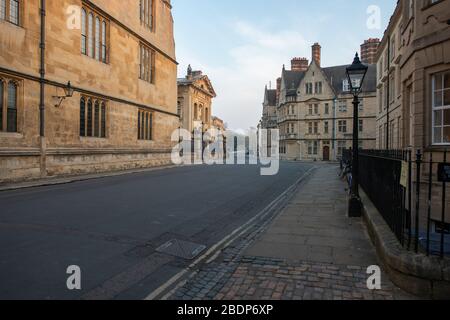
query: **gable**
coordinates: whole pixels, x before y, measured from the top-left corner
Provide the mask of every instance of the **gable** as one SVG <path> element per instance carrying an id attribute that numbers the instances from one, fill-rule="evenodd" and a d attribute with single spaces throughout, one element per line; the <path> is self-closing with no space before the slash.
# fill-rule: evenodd
<path id="1" fill-rule="evenodd" d="M 314 96 L 319 97 L 334 95 L 334 89 L 330 84 L 328 79 L 326 75 L 323 71 L 317 64 L 314 60 L 310 65 L 298 87 L 298 92 L 300 92 L 300 99 L 310 99 L 314 97 Z M 312 90 L 312 93 L 307 93 L 307 89 L 306 84 L 309 84 L 309 89 Z M 321 85 L 321 93 L 316 93 L 316 82 L 318 87 L 317 89 L 320 90 Z"/>
<path id="2" fill-rule="evenodd" d="M 207 93 L 211 96 L 214 97 L 216 97 L 216 93 L 213 87 L 211 82 L 207 76 L 203 76 L 200 78 L 195 80 L 193 84 L 198 88 Z"/>

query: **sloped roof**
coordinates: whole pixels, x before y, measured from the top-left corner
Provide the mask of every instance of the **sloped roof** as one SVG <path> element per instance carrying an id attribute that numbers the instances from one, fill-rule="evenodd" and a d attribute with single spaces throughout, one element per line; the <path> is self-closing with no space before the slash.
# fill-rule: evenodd
<path id="1" fill-rule="evenodd" d="M 343 80 L 347 79 L 346 69 L 350 65 L 341 65 L 343 66 L 338 66 L 323 68 L 322 69 L 328 80 L 330 84 L 334 90 L 336 94 L 341 94 L 345 93 L 343 90 Z M 369 68 L 365 80 L 364 80 L 362 92 L 376 92 L 376 73 L 377 75 L 376 65 L 369 65 Z"/>
<path id="2" fill-rule="evenodd" d="M 266 89 L 266 96 L 268 103 L 269 106 L 274 106 L 276 105 L 277 91 L 274 89 Z"/>
<path id="3" fill-rule="evenodd" d="M 207 84 L 208 88 L 202 90 L 209 92 L 210 96 L 216 97 L 216 93 L 214 89 L 210 80 L 207 75 L 203 75 L 202 73 L 198 72 L 193 72 L 193 74 L 191 77 L 179 78 L 177 80 L 177 84 L 182 86 L 191 85 L 195 85 L 198 81 L 205 80 Z"/>
<path id="4" fill-rule="evenodd" d="M 347 79 L 346 69 L 350 65 L 343 65 L 339 66 L 327 67 L 321 69 L 323 73 L 327 80 L 334 90 L 336 95 L 344 94 L 347 93 L 343 91 L 343 80 Z M 283 77 L 284 85 L 286 89 L 286 96 L 297 95 L 297 90 L 299 87 L 301 82 L 305 76 L 306 72 L 301 71 L 297 71 L 283 70 Z M 376 80 L 377 70 L 376 65 L 373 64 L 368 66 L 368 71 L 366 77 L 364 81 L 362 92 L 376 92 Z"/>
<path id="5" fill-rule="evenodd" d="M 306 73 L 307 72 L 301 71 L 297 71 L 283 70 L 283 77 L 284 85 L 286 89 L 288 95 L 291 94 L 295 93 L 296 94 L 298 88 Z"/>

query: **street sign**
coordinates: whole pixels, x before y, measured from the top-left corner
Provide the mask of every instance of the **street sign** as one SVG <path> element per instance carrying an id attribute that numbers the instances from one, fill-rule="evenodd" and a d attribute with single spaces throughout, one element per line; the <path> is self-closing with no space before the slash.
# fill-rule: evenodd
<path id="1" fill-rule="evenodd" d="M 441 182 L 450 182 L 450 163 L 439 163 L 438 166 L 438 181 Z"/>
<path id="2" fill-rule="evenodd" d="M 408 168 L 409 170 L 408 162 L 404 161 L 403 160 L 402 165 L 401 172 L 400 185 L 404 187 L 405 188 L 407 188 L 408 182 Z"/>

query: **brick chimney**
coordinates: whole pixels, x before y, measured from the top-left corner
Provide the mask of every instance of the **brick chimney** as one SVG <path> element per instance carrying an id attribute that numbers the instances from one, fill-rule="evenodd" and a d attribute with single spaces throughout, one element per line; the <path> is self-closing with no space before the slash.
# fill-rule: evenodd
<path id="1" fill-rule="evenodd" d="M 305 71 L 307 70 L 309 66 L 309 62 L 307 58 L 293 58 L 291 61 L 291 70 L 294 71 Z"/>
<path id="2" fill-rule="evenodd" d="M 315 60 L 318 65 L 319 67 L 321 64 L 321 47 L 319 43 L 315 43 L 312 47 L 312 58 L 314 62 Z"/>
<path id="3" fill-rule="evenodd" d="M 375 58 L 377 53 L 378 48 L 380 44 L 380 39 L 376 38 L 371 38 L 369 39 L 364 41 L 364 42 L 361 46 L 361 62 L 367 64 L 375 64 L 376 62 Z"/>

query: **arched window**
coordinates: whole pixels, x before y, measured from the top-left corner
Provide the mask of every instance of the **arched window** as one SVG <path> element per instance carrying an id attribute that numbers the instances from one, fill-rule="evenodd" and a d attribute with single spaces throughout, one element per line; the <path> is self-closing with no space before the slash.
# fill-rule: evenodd
<path id="1" fill-rule="evenodd" d="M 138 111 L 138 140 L 142 139 L 141 138 L 141 111 Z"/>
<path id="2" fill-rule="evenodd" d="M 5 20 L 6 18 L 6 0 L 0 0 L 0 18 L 1 20 Z"/>
<path id="3" fill-rule="evenodd" d="M 19 15 L 20 11 L 19 4 L 19 0 L 10 0 L 10 5 L 9 10 L 10 8 L 9 17 L 9 21 L 14 24 L 19 25 Z"/>
<path id="4" fill-rule="evenodd" d="M 81 20 L 81 50 L 82 54 L 86 55 L 87 54 L 86 47 L 87 43 L 86 28 L 86 10 L 84 9 L 82 9 Z"/>
<path id="5" fill-rule="evenodd" d="M 8 95 L 7 116 L 7 132 L 17 132 L 17 86 L 14 82 L 10 82 L 8 85 Z"/>
<path id="6" fill-rule="evenodd" d="M 106 108 L 105 103 L 102 103 L 101 108 L 101 136 L 102 138 L 106 138 Z"/>
<path id="7" fill-rule="evenodd" d="M 93 15 L 91 12 L 88 17 L 88 54 L 90 57 L 94 57 L 93 36 Z"/>
<path id="8" fill-rule="evenodd" d="M 198 120 L 198 108 L 197 104 L 194 104 L 194 120 Z"/>
<path id="9" fill-rule="evenodd" d="M 0 131 L 4 130 L 3 129 L 3 114 L 4 110 L 3 106 L 4 102 L 3 103 L 4 93 L 4 87 L 3 80 L 0 79 Z"/>
<path id="10" fill-rule="evenodd" d="M 96 60 L 100 60 L 100 24 L 100 20 L 97 16 L 96 18 L 95 21 L 95 58 Z"/>
<path id="11" fill-rule="evenodd" d="M 147 140 L 149 140 L 149 115 L 150 114 L 146 113 L 145 118 L 145 134 L 144 138 Z"/>
<path id="12" fill-rule="evenodd" d="M 106 57 L 106 50 L 107 52 L 106 43 L 106 23 L 104 20 L 102 23 L 102 60 L 105 64 L 107 60 Z"/>
<path id="13" fill-rule="evenodd" d="M 85 135 L 86 137 L 86 121 L 85 123 L 86 115 L 86 102 L 83 96 L 80 101 L 80 136 L 84 137 Z"/>
<path id="14" fill-rule="evenodd" d="M 94 113 L 94 137 L 99 137 L 100 135 L 100 106 L 98 101 L 95 102 Z"/>
<path id="15" fill-rule="evenodd" d="M 87 135 L 88 137 L 92 137 L 92 121 L 93 123 L 92 114 L 93 109 L 92 106 L 92 101 L 90 100 L 88 100 L 87 115 Z"/>
<path id="16" fill-rule="evenodd" d="M 145 139 L 145 113 L 142 113 L 141 120 L 141 139 Z"/>
<path id="17" fill-rule="evenodd" d="M 150 121 L 149 128 L 149 140 L 153 140 L 153 113 L 150 113 L 150 118 L 149 123 Z"/>

